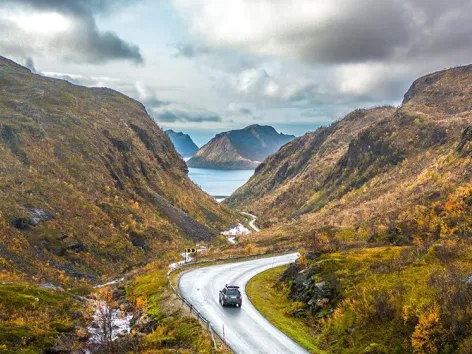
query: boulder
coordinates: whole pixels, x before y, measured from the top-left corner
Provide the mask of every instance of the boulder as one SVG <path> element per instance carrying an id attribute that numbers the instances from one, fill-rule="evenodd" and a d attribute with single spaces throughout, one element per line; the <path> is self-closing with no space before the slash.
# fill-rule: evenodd
<path id="1" fill-rule="evenodd" d="M 157 326 L 157 321 L 156 321 L 147 315 L 145 314 L 137 318 L 134 322 L 132 326 L 132 330 L 142 333 L 150 333 L 154 331 Z"/>

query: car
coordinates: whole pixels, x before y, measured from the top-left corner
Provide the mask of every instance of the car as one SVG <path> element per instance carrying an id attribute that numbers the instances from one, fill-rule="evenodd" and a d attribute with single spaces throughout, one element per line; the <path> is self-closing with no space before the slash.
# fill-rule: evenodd
<path id="1" fill-rule="evenodd" d="M 228 306 L 235 306 L 239 308 L 242 306 L 242 296 L 239 290 L 239 286 L 233 285 L 225 285 L 225 286 L 219 293 L 219 301 L 220 303 L 223 307 Z"/>

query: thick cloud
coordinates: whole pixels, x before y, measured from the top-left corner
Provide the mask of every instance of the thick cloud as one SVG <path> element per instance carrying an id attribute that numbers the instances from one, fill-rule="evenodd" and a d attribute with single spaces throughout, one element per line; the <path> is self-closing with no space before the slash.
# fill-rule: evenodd
<path id="1" fill-rule="evenodd" d="M 96 26 L 95 15 L 109 12 L 128 1 L 107 1 L 103 0 L 75 1 L 45 0 L 4 0 L 0 6 L 0 30 L 2 34 L 0 41 L 0 54 L 27 57 L 38 55 L 56 56 L 72 62 L 102 63 L 112 60 L 128 60 L 138 64 L 144 62 L 138 47 L 123 40 L 114 33 L 109 31 L 102 31 Z"/>
<path id="2" fill-rule="evenodd" d="M 392 0 L 388 1 L 368 0 L 296 0 L 292 1 L 280 0 L 235 0 L 229 5 L 225 1 L 213 0 L 174 0 L 174 5 L 184 19 L 192 35 L 209 47 L 241 49 L 258 54 L 301 59 L 309 62 L 334 64 L 357 63 L 369 61 L 404 60 L 411 58 L 427 58 L 433 55 L 451 55 L 451 51 L 457 53 L 466 51 L 470 56 L 472 41 L 472 22 L 469 17 L 472 12 L 472 0 Z"/>
<path id="3" fill-rule="evenodd" d="M 316 97 L 317 86 L 313 79 L 309 79 L 297 76 L 285 75 L 281 73 L 274 75 L 268 74 L 266 70 L 260 68 L 258 69 L 250 69 L 242 71 L 236 77 L 232 77 L 230 84 L 234 90 L 248 99 L 254 100 L 266 99 L 281 102 L 294 102 L 306 100 L 312 100 Z"/>
<path id="4" fill-rule="evenodd" d="M 193 112 L 188 112 L 181 110 L 169 110 L 167 109 L 160 112 L 155 112 L 154 117 L 157 122 L 173 123 L 178 122 L 189 122 L 193 123 L 210 122 L 221 122 L 222 118 L 217 114 L 205 112 L 201 113 Z"/>
<path id="5" fill-rule="evenodd" d="M 57 0 L 4 0 L 5 3 L 10 3 L 27 5 L 39 10 L 56 11 L 63 13 L 69 13 L 73 15 L 78 15 L 82 16 L 89 15 L 93 13 L 102 13 L 111 11 L 124 5 L 129 3 L 138 2 L 135 0 L 83 0 L 79 1 Z"/>
<path id="6" fill-rule="evenodd" d="M 200 59 L 198 51 L 192 53 L 192 59 L 208 69 L 209 75 L 214 76 L 214 86 L 218 92 L 224 92 L 232 101 L 251 106 L 257 113 L 277 108 L 278 110 L 295 109 L 290 114 L 291 119 L 307 120 L 316 117 L 327 119 L 339 118 L 355 108 L 389 104 L 398 104 L 413 80 L 430 72 L 472 62 L 472 0 L 393 0 L 389 1 L 367 0 L 234 0 L 230 4 L 217 0 L 173 0 L 174 7 L 183 19 L 193 42 L 188 48 L 206 48 L 205 56 Z M 232 53 L 235 58 L 243 58 L 248 65 L 227 67 L 227 56 L 220 53 Z"/>

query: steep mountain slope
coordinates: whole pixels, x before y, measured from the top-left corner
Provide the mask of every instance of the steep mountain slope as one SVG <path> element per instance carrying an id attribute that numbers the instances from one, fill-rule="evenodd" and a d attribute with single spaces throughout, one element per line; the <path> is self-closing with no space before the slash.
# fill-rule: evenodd
<path id="1" fill-rule="evenodd" d="M 181 132 L 176 132 L 170 129 L 165 131 L 174 145 L 178 153 L 184 157 L 190 157 L 195 155 L 198 150 L 198 146 L 194 143 L 190 136 Z"/>
<path id="2" fill-rule="evenodd" d="M 372 219 L 378 219 L 379 223 L 388 224 L 390 220 L 410 218 L 418 214 L 418 210 L 438 200 L 446 198 L 448 193 L 469 180 L 471 172 L 468 166 L 470 154 L 465 147 L 470 136 L 469 126 L 472 122 L 472 66 L 465 66 L 431 74 L 416 80 L 407 93 L 400 108 L 380 108 L 356 111 L 330 126 L 296 139 L 285 146 L 261 164 L 252 178 L 224 202 L 232 207 L 251 210 L 263 218 L 266 223 L 276 223 L 302 215 L 307 229 L 327 226 L 351 226 Z"/>
<path id="3" fill-rule="evenodd" d="M 250 208 L 261 214 L 262 207 L 268 210 L 280 210 L 288 215 L 300 209 L 309 197 L 307 194 L 323 181 L 330 169 L 347 150 L 350 141 L 360 132 L 366 129 L 376 121 L 392 113 L 394 109 L 390 107 L 384 107 L 371 110 L 357 110 L 328 127 L 322 127 L 312 133 L 308 133 L 290 142 L 262 163 L 257 169 L 253 177 L 224 202 L 233 207 Z"/>
<path id="4" fill-rule="evenodd" d="M 131 266 L 159 257 L 188 240 L 211 240 L 216 233 L 234 222 L 234 214 L 214 201 L 189 180 L 185 163 L 177 153 L 168 137 L 149 117 L 142 104 L 110 89 L 80 87 L 61 80 L 50 79 L 37 75 L 7 59 L 0 58 L 0 268 L 8 272 L 32 276 L 36 279 L 54 279 L 61 273 L 65 282 L 78 278 L 97 279 L 103 275 L 113 275 Z"/>
<path id="5" fill-rule="evenodd" d="M 256 167 L 268 156 L 276 151 L 283 145 L 295 137 L 291 135 L 287 135 L 277 132 L 273 127 L 269 126 L 252 125 L 240 130 L 234 130 L 218 134 L 198 151 L 197 154 L 188 161 L 188 167 L 223 169 L 252 169 Z"/>

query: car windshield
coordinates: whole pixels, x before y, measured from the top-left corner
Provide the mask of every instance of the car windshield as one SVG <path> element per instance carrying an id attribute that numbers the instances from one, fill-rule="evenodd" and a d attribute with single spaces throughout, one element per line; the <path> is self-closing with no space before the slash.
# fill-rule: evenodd
<path id="1" fill-rule="evenodd" d="M 235 289 L 228 289 L 228 295 L 240 295 L 239 291 Z"/>

